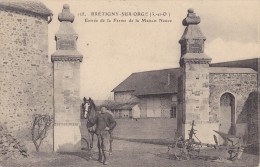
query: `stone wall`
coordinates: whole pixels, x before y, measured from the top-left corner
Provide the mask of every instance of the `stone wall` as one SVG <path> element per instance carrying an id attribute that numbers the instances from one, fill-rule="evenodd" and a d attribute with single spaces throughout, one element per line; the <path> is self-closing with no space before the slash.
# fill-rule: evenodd
<path id="1" fill-rule="evenodd" d="M 53 86 L 52 63 L 48 62 L 48 28 L 47 17 L 41 17 L 24 12 L 24 13 L 0 10 L 0 18 L 1 22 L 0 27 L 0 38 L 2 42 L 0 44 L 0 86 L 0 124 L 4 124 L 15 137 L 28 141 L 28 143 L 32 144 L 31 139 L 31 130 L 33 118 L 32 119 L 33 114 L 48 114 L 53 116 Z M 52 128 L 49 131 L 48 136 L 42 144 L 41 149 L 43 151 L 52 151 L 52 145 L 53 135 Z"/>
<path id="2" fill-rule="evenodd" d="M 238 73 L 233 74 L 231 73 L 220 74 L 214 73 L 210 73 L 210 110 L 211 108 L 210 115 L 210 122 L 221 122 L 220 118 L 220 98 L 225 92 L 231 93 L 234 97 L 235 101 L 234 105 L 235 105 L 235 134 L 239 136 L 247 137 L 252 138 L 249 140 L 254 140 L 255 137 L 252 136 L 257 129 L 256 123 L 251 123 L 255 121 L 252 120 L 252 113 L 254 113 L 253 115 L 257 115 L 254 110 L 250 107 L 249 102 L 253 100 L 249 100 L 251 94 L 257 90 L 257 74 L 250 73 L 246 74 Z M 253 126 L 252 132 L 248 131 L 249 125 L 252 129 Z"/>
<path id="3" fill-rule="evenodd" d="M 183 127 L 182 125 L 185 121 L 185 112 L 184 112 L 185 110 L 184 101 L 185 103 L 184 98 L 184 86 L 182 86 L 184 82 L 183 79 L 183 75 L 181 75 L 178 79 L 178 93 L 177 102 L 178 106 L 177 111 L 177 136 L 179 137 L 183 135 L 182 133 L 183 131 Z"/>
<path id="4" fill-rule="evenodd" d="M 259 114 L 258 107 L 258 98 L 260 94 L 259 92 L 254 92 L 250 93 L 248 98 L 246 102 L 246 108 L 248 109 L 247 114 L 247 120 L 248 124 L 247 128 L 248 132 L 248 144 L 254 144 L 250 147 L 259 147 L 258 145 L 259 141 L 259 137 L 258 130 L 259 132 L 258 121 Z"/>
<path id="5" fill-rule="evenodd" d="M 147 112 L 157 112 L 156 116 L 157 115 L 161 115 L 158 117 L 161 117 L 170 118 L 171 114 L 170 115 L 171 108 L 172 106 L 176 106 L 177 105 L 175 101 L 174 103 L 172 100 L 174 95 L 170 95 L 164 94 L 166 95 L 156 95 L 144 96 L 140 97 L 140 104 L 139 104 L 141 112 L 141 118 L 149 117 L 150 116 L 155 115 Z"/>
<path id="6" fill-rule="evenodd" d="M 211 122 L 215 122 L 219 121 L 218 116 L 218 115 L 220 108 L 220 98 L 223 94 L 227 92 L 233 94 L 235 97 L 236 112 L 237 118 L 236 122 L 239 123 L 246 123 L 247 121 L 247 113 L 248 109 L 245 106 L 245 102 L 246 102 L 248 98 L 250 93 L 256 91 L 257 87 L 257 74 L 242 74 L 238 73 L 234 74 L 227 74 L 229 73 L 223 74 L 211 73 L 210 76 L 210 110 L 211 108 L 210 115 L 210 120 Z"/>
<path id="7" fill-rule="evenodd" d="M 177 105 L 177 104 L 172 102 L 172 96 L 168 96 L 168 97 L 163 96 L 160 98 L 161 104 L 161 117 L 168 118 L 172 117 L 171 116 L 171 113 L 172 107 Z M 177 106 L 176 109 L 177 111 Z"/>
<path id="8" fill-rule="evenodd" d="M 138 96 L 137 98 L 134 94 L 133 96 L 133 91 L 127 91 L 125 92 L 115 92 L 114 95 L 114 99 L 116 103 L 128 103 L 137 102 L 139 101 Z"/>
<path id="9" fill-rule="evenodd" d="M 54 138 L 54 151 L 61 152 L 68 151 L 68 152 L 72 151 L 76 151 L 80 150 L 81 145 L 80 140 L 81 140 L 80 131 L 80 109 L 81 99 L 79 98 L 80 86 L 80 62 L 74 61 L 54 61 L 54 87 L 55 115 Z M 66 132 L 66 134 L 63 133 Z"/>
<path id="10" fill-rule="evenodd" d="M 182 83 L 184 88 L 182 88 L 184 92 L 183 93 L 183 101 L 182 103 L 184 108 L 183 108 L 185 113 L 184 118 L 185 122 L 194 121 L 192 120 L 198 121 L 202 121 L 207 122 L 209 119 L 209 73 L 208 69 L 209 65 L 208 64 L 192 63 L 186 63 L 184 68 L 186 70 L 183 74 L 183 83 Z"/>
<path id="11" fill-rule="evenodd" d="M 79 114 L 81 101 L 82 100 L 78 97 L 80 89 L 79 83 L 80 85 L 80 63 L 75 61 L 55 61 L 54 64 L 54 75 L 55 79 L 54 82 L 55 88 L 54 93 L 55 93 L 54 97 L 55 101 L 55 120 L 58 120 L 62 122 L 71 123 L 80 122 L 80 118 Z M 73 113 L 73 111 L 77 111 L 77 113 Z M 59 123 L 61 122 L 57 122 L 55 123 Z"/>

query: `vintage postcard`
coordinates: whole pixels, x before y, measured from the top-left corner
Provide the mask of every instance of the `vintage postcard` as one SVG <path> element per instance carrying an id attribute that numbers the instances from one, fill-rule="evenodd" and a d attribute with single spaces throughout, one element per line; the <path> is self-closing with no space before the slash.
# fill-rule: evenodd
<path id="1" fill-rule="evenodd" d="M 0 0 L 0 156 L 0 167 L 60 167 L 106 166 L 127 167 L 159 166 L 164 167 L 172 166 L 189 167 L 207 166 L 214 167 L 259 166 L 259 90 L 259 8 L 260 2 L 256 0 L 220 0 L 187 0 L 183 1 L 173 0 L 103 0 L 99 1 L 85 0 L 11 0 Z"/>

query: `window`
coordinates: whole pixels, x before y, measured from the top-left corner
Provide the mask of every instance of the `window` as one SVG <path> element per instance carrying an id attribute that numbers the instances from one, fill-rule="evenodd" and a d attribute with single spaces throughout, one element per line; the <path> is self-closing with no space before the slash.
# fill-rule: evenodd
<path id="1" fill-rule="evenodd" d="M 174 107 L 171 107 L 170 116 L 172 118 L 176 118 L 177 115 L 176 110 L 176 106 L 172 106 Z"/>

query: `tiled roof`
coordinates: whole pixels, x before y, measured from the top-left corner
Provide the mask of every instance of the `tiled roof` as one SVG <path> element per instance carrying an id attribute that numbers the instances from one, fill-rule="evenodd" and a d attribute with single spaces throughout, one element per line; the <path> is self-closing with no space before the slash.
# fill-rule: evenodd
<path id="1" fill-rule="evenodd" d="M 168 93 L 177 93 L 178 82 L 177 81 L 180 74 L 180 68 L 175 68 L 171 69 L 168 69 L 152 71 L 143 72 L 135 73 L 132 74 L 125 80 L 112 90 L 113 92 L 128 91 L 134 91 L 134 94 L 137 95 L 157 94 Z"/>
<path id="2" fill-rule="evenodd" d="M 18 11 L 30 12 L 41 15 L 48 16 L 53 15 L 51 10 L 47 8 L 44 4 L 38 1 L 20 1 L 16 0 L 18 1 L 4 1 L 0 2 L 0 9 L 10 10 L 15 11 L 20 10 Z"/>
<path id="3" fill-rule="evenodd" d="M 222 62 L 211 64 L 209 65 L 212 67 L 234 67 L 247 68 L 251 68 L 255 70 L 255 72 L 256 70 L 257 72 L 260 67 L 260 58 L 252 58 L 254 59 L 239 60 L 226 62 Z"/>

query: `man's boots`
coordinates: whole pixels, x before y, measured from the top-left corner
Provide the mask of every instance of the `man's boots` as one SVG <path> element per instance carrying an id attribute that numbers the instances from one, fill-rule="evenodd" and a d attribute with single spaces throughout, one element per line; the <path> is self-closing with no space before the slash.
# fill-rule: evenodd
<path id="1" fill-rule="evenodd" d="M 104 153 L 104 159 L 103 164 L 106 165 L 109 163 L 109 152 L 107 151 L 102 152 Z"/>
<path id="2" fill-rule="evenodd" d="M 103 162 L 102 159 L 102 155 L 100 151 L 99 153 L 98 160 L 101 164 Z"/>

